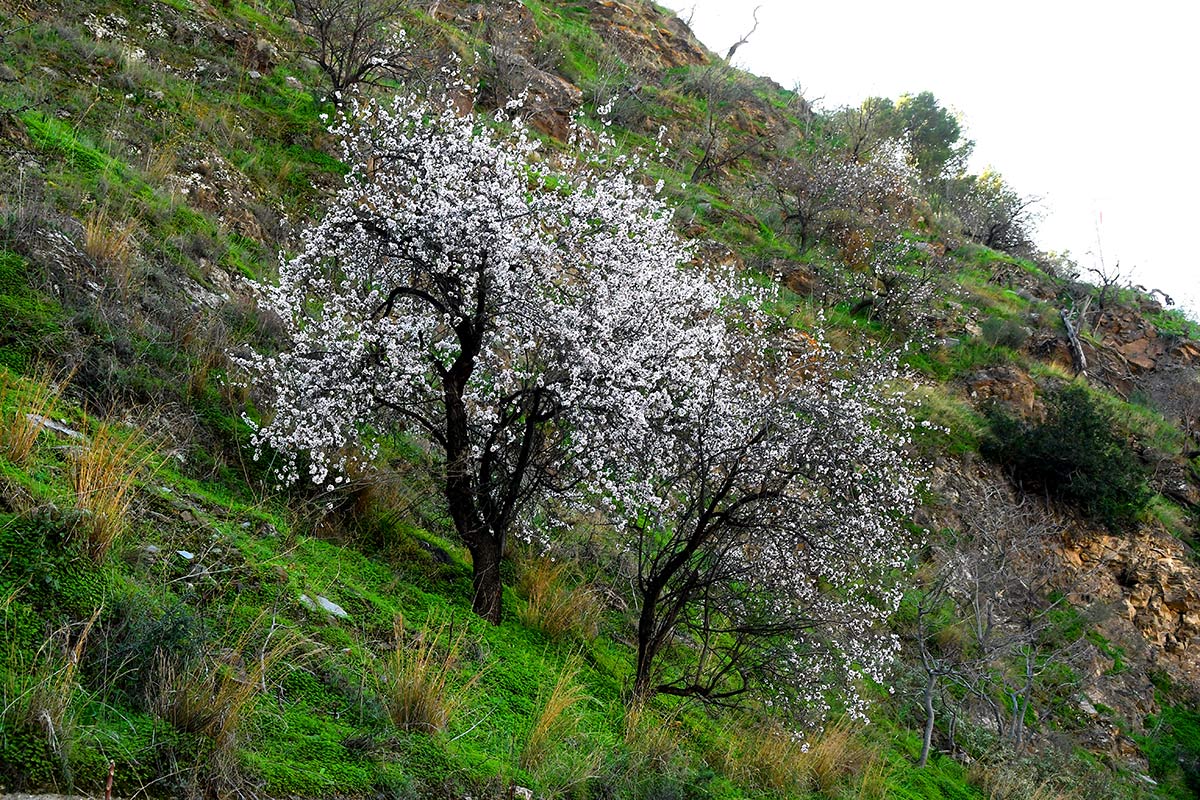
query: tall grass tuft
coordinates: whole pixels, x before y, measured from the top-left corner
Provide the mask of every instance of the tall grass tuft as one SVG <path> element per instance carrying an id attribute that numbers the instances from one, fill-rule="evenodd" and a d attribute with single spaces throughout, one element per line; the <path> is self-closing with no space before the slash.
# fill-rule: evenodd
<path id="1" fill-rule="evenodd" d="M 739 730 L 729 730 L 727 749 L 722 758 L 727 772 L 741 782 L 787 794 L 817 793 L 822 796 L 836 796 L 837 791 L 857 776 L 865 783 L 868 751 L 851 726 L 846 721 L 839 721 L 825 728 L 818 737 L 803 739 L 775 723 L 763 725 L 741 725 Z"/>
<path id="2" fill-rule="evenodd" d="M 138 222 L 134 217 L 118 223 L 111 218 L 106 210 L 96 210 L 88 214 L 83 223 L 83 250 L 95 264 L 108 272 L 123 296 L 127 295 L 132 283 L 132 261 L 137 245 Z"/>
<path id="3" fill-rule="evenodd" d="M 858 787 L 854 797 L 858 800 L 888 800 L 890 793 L 890 772 L 886 760 L 878 753 L 874 753 L 862 768 L 859 778 Z"/>
<path id="4" fill-rule="evenodd" d="M 861 775 L 867 764 L 869 754 L 866 747 L 852 726 L 844 719 L 825 728 L 813 742 L 806 753 L 811 786 L 823 795 L 832 796 L 837 787 L 855 776 Z"/>
<path id="5" fill-rule="evenodd" d="M 48 369 L 44 369 L 35 377 L 24 384 L 7 371 L 0 373 L 0 450 L 7 459 L 17 465 L 23 465 L 30 456 L 39 434 L 48 419 L 55 413 L 60 397 L 61 390 Z"/>
<path id="6" fill-rule="evenodd" d="M 541 766 L 556 747 L 577 724 L 579 707 L 589 699 L 583 688 L 578 682 L 579 660 L 573 656 L 564 666 L 549 694 L 531 723 L 519 760 L 520 768 L 532 771 Z"/>
<path id="7" fill-rule="evenodd" d="M 380 698 L 393 724 L 403 729 L 436 732 L 445 730 L 473 684 L 479 679 L 482 673 L 478 672 L 469 679 L 465 686 L 459 686 L 451 693 L 450 686 L 459 664 L 466 639 L 465 630 L 455 631 L 448 621 L 437 621 L 432 614 L 422 630 L 410 637 L 406 636 L 403 618 L 398 616 L 394 624 L 395 646 L 377 677 Z"/>
<path id="8" fill-rule="evenodd" d="M 197 763 L 195 770 L 222 797 L 220 789 L 241 786 L 241 768 L 237 755 L 238 735 L 248 714 L 252 711 L 257 700 L 268 691 L 268 678 L 300 645 L 302 640 L 293 634 L 283 633 L 273 623 L 263 636 L 264 627 L 261 616 L 230 648 L 187 662 L 171 658 L 160 651 L 155 659 L 154 680 L 147 684 L 147 706 L 156 717 L 168 721 L 177 731 L 204 736 L 214 743 L 211 757 L 203 764 Z M 261 644 L 253 643 L 261 634 Z"/>
<path id="9" fill-rule="evenodd" d="M 75 505 L 81 516 L 73 527 L 72 534 L 86 553 L 96 561 L 101 561 L 127 528 L 127 516 L 133 497 L 134 485 L 153 457 L 154 450 L 138 432 L 121 435 L 112 424 L 103 421 L 96 428 L 89 442 L 78 450 L 72 459 L 70 475 L 75 495 Z"/>
<path id="10" fill-rule="evenodd" d="M 574 571 L 569 563 L 529 556 L 520 563 L 519 591 L 526 599 L 526 604 L 517 612 L 523 625 L 539 630 L 552 638 L 577 638 L 592 640 L 598 634 L 600 615 L 603 609 L 600 597 L 591 586 L 584 584 L 568 585 Z"/>
<path id="11" fill-rule="evenodd" d="M 634 769 L 662 770 L 669 767 L 675 760 L 680 751 L 676 730 L 679 725 L 678 717 L 673 713 L 664 718 L 656 717 L 647 707 L 646 702 L 636 702 L 625 709 L 623 731 L 624 743 L 632 758 Z"/>

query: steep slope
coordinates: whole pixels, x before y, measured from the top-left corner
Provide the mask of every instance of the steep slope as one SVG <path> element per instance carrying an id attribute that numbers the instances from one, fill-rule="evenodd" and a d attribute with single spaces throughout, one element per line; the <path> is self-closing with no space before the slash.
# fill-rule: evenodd
<path id="1" fill-rule="evenodd" d="M 461 105 L 491 111 L 526 90 L 525 110 L 550 147 L 564 147 L 571 115 L 607 107 L 620 149 L 652 151 L 661 128 L 671 145 L 646 180 L 663 179 L 681 230 L 700 241 L 700 260 L 727 262 L 784 285 L 777 311 L 803 330 L 823 327 L 838 346 L 895 349 L 913 372 L 914 454 L 930 463 L 930 495 L 916 522 L 930 531 L 896 628 L 904 647 L 892 689 L 875 687 L 874 723 L 865 730 L 838 722 L 803 746 L 760 705 L 729 712 L 671 699 L 627 710 L 633 618 L 625 588 L 605 566 L 608 544 L 589 533 L 554 562 L 524 553 L 505 577 L 506 623 L 495 629 L 470 616 L 469 566 L 427 476 L 434 457 L 419 439 L 392 443 L 385 468 L 333 496 L 276 487 L 267 464 L 254 462 L 243 415 L 264 399 L 231 382 L 230 352 L 279 346 L 279 327 L 256 310 L 245 280 L 267 278 L 346 173 L 320 115 L 332 109 L 310 33 L 287 1 L 2 3 L 0 90 L 0 353 L 3 424 L 0 509 L 0 781 L 5 789 L 102 788 L 113 761 L 117 794 L 304 796 L 542 795 L 760 797 L 1192 796 L 1200 780 L 1200 575 L 1193 537 L 1200 494 L 1196 326 L 1139 291 L 1081 284 L 1068 268 L 1031 252 L 1019 257 L 977 245 L 932 189 L 831 210 L 814 242 L 804 242 L 781 196 L 821 140 L 856 149 L 853 126 L 767 80 L 736 71 L 704 48 L 680 20 L 641 0 L 399 3 L 387 24 L 407 31 L 404 68 L 366 91 L 435 90 L 449 64 L 476 90 Z M 1131 452 L 1144 503 L 1119 525 L 1008 455 L 1001 444 L 1049 442 L 1055 400 L 1078 382 L 1071 332 L 1088 363 L 1085 403 L 1111 434 L 1092 453 Z M 406 718 L 389 689 L 414 668 L 452 689 L 445 725 Z M 936 672 L 934 757 L 916 768 L 926 716 L 922 691 Z M 979 595 L 995 589 L 994 631 L 982 635 Z M 897 263 L 875 259 L 886 235 L 907 243 Z M 1090 493 L 1106 486 L 1117 461 L 1100 459 Z M 79 466 L 88 452 L 104 455 L 90 484 Z"/>

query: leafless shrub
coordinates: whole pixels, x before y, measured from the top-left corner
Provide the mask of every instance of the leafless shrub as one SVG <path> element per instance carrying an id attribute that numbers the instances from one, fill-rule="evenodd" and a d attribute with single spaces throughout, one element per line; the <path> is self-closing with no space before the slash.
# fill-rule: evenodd
<path id="1" fill-rule="evenodd" d="M 398 27 L 400 16 L 408 5 L 407 0 L 293 0 L 295 16 L 312 33 L 312 42 L 307 51 L 327 78 L 335 98 L 341 93 L 360 84 L 375 85 L 385 79 L 396 79 L 406 74 L 407 68 L 403 60 L 402 35 Z"/>

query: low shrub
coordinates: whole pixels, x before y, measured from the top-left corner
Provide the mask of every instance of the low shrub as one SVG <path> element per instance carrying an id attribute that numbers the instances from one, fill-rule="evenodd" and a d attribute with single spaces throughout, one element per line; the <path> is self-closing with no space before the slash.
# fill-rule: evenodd
<path id="1" fill-rule="evenodd" d="M 5 756 L 1 763 L 18 754 L 9 751 L 11 746 L 21 751 L 18 763 L 27 759 L 46 770 L 41 779 L 63 779 L 68 787 L 72 787 L 71 756 L 78 738 L 77 715 L 80 697 L 78 671 L 81 657 L 100 612 L 97 608 L 87 621 L 63 626 L 44 642 L 30 671 L 25 674 L 7 670 L 1 673 L 6 679 L 0 694 L 0 754 Z M 21 775 L 10 775 L 6 764 L 0 763 L 0 779 L 21 779 Z"/>
<path id="2" fill-rule="evenodd" d="M 984 455 L 1005 466 L 1016 480 L 1047 492 L 1073 505 L 1090 518 L 1116 530 L 1129 527 L 1136 522 L 1150 499 L 1146 471 L 1118 430 L 1112 415 L 1082 386 L 1072 383 L 1050 396 L 1045 420 L 1035 424 L 1026 423 L 993 406 L 988 412 L 990 431 L 982 449 Z"/>
<path id="3" fill-rule="evenodd" d="M 994 346 L 1001 346 L 1019 350 L 1026 344 L 1030 336 L 1029 330 L 1013 320 L 996 317 L 988 317 L 981 322 L 981 332 L 985 341 Z"/>

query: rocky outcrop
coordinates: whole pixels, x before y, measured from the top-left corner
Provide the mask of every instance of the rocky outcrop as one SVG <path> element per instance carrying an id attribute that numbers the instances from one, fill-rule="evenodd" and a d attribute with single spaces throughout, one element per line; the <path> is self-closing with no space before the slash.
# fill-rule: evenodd
<path id="1" fill-rule="evenodd" d="M 1097 342 L 1085 345 L 1089 362 L 1098 366 L 1094 371 L 1103 382 L 1124 396 L 1128 396 L 1137 386 L 1140 379 L 1148 373 L 1171 367 L 1200 365 L 1200 343 L 1181 337 L 1161 334 L 1146 315 L 1162 310 L 1156 304 L 1149 306 L 1112 305 L 1098 314 L 1090 328 Z"/>
<path id="2" fill-rule="evenodd" d="M 571 120 L 583 103 L 583 94 L 579 87 L 554 71 L 545 52 L 545 34 L 528 8 L 517 0 L 488 4 L 468 3 L 444 0 L 431 9 L 434 16 L 464 30 L 482 30 L 490 48 L 490 59 L 484 65 L 483 91 L 478 99 L 487 107 L 501 107 L 513 100 L 523 98 L 522 115 L 538 130 L 561 140 L 569 137 Z"/>
<path id="3" fill-rule="evenodd" d="M 1106 637 L 1130 649 L 1147 669 L 1162 670 L 1178 683 L 1200 688 L 1200 568 L 1188 555 L 1186 545 L 1159 528 L 1147 526 L 1133 535 L 1114 535 L 1088 531 L 1074 533 L 1060 555 L 1080 579 L 1073 598 L 1082 606 L 1101 606 L 1112 612 L 1099 620 L 1099 627 Z"/>
<path id="4" fill-rule="evenodd" d="M 1026 416 L 1034 414 L 1038 407 L 1037 386 L 1025 371 L 1013 365 L 1001 365 L 980 370 L 968 376 L 965 380 L 968 395 L 978 407 L 990 402 L 997 402 Z"/>
<path id="5" fill-rule="evenodd" d="M 708 64 L 712 57 L 684 22 L 675 16 L 662 14 L 649 3 L 642 0 L 585 0 L 581 5 L 590 15 L 589 23 L 610 48 L 619 54 L 624 64 L 643 77 L 657 77 L 670 68 Z"/>
<path id="6" fill-rule="evenodd" d="M 537 129 L 560 140 L 568 139 L 572 118 L 583 103 L 582 90 L 562 77 L 538 68 L 526 57 L 515 51 L 494 50 L 493 55 L 497 71 L 503 73 L 511 85 L 523 87 L 524 101 L 522 110 L 526 119 Z"/>

